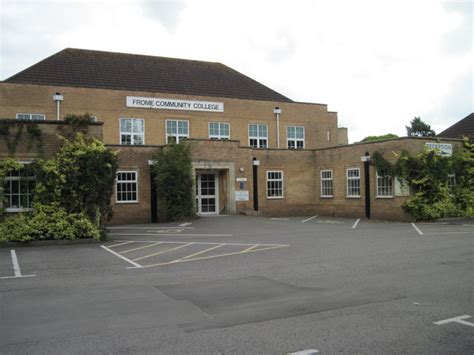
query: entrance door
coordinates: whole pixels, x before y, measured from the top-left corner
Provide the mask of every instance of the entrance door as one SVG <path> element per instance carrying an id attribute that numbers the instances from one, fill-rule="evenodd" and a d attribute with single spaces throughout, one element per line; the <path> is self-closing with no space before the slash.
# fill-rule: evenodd
<path id="1" fill-rule="evenodd" d="M 196 180 L 196 194 L 197 204 L 198 214 L 203 215 L 211 215 L 219 213 L 219 207 L 218 200 L 219 202 L 218 185 L 217 173 L 198 173 Z"/>

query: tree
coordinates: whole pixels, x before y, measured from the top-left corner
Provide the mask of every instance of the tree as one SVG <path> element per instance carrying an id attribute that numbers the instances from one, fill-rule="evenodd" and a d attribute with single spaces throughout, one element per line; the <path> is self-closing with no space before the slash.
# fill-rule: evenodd
<path id="1" fill-rule="evenodd" d="M 364 143 L 377 142 L 391 139 L 395 138 L 399 138 L 398 137 L 396 134 L 392 134 L 391 133 L 387 134 L 378 136 L 368 136 L 366 137 L 358 143 Z"/>
<path id="2" fill-rule="evenodd" d="M 434 137 L 436 135 L 434 130 L 432 130 L 430 125 L 422 121 L 420 117 L 415 117 L 414 119 L 410 121 L 410 126 L 406 126 L 407 134 L 407 136 L 430 137 Z"/>

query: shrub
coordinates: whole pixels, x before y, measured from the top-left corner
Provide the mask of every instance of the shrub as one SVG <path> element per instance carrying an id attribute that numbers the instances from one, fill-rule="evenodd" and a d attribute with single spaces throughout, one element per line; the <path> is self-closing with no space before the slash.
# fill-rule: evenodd
<path id="1" fill-rule="evenodd" d="M 68 214 L 64 209 L 57 206 L 48 206 L 36 205 L 33 213 L 22 213 L 6 219 L 0 226 L 0 241 L 15 241 L 24 242 L 36 240 L 58 240 L 62 239 L 69 240 L 88 238 L 100 239 L 100 231 L 83 213 L 73 214 Z"/>

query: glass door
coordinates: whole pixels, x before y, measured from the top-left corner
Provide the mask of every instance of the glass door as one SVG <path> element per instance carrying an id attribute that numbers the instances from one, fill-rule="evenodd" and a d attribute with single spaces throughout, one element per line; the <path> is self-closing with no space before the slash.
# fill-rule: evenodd
<path id="1" fill-rule="evenodd" d="M 218 181 L 216 173 L 198 173 L 196 181 L 196 193 L 198 214 L 205 215 L 218 214 L 219 210 L 218 203 L 219 198 L 218 193 Z"/>

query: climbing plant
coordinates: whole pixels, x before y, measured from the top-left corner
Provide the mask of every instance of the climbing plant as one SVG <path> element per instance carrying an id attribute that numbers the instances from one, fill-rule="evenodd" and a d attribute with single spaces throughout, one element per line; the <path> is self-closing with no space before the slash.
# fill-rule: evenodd
<path id="1" fill-rule="evenodd" d="M 3 139 L 7 147 L 10 156 L 14 156 L 17 150 L 18 143 L 23 135 L 25 125 L 28 136 L 28 142 L 27 151 L 29 152 L 33 146 L 33 142 L 36 142 L 36 146 L 38 153 L 42 154 L 43 152 L 42 132 L 38 124 L 34 122 L 26 121 L 10 121 L 7 120 L 0 122 L 0 135 Z M 16 133 L 12 136 L 10 132 L 10 128 L 16 128 Z"/>
<path id="2" fill-rule="evenodd" d="M 190 144 L 182 142 L 179 144 L 171 143 L 156 152 L 154 156 L 154 162 L 152 169 L 155 176 L 155 182 L 158 201 L 158 219 L 161 221 L 171 221 L 194 216 L 195 214 L 193 200 L 193 188 L 192 165 L 190 148 Z"/>

